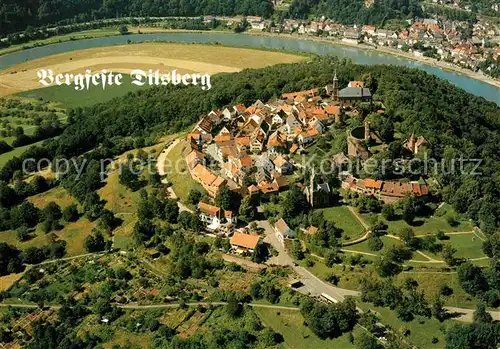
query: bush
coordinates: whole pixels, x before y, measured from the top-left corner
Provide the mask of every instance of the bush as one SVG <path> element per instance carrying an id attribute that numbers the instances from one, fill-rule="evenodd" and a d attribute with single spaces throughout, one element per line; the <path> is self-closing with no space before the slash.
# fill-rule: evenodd
<path id="1" fill-rule="evenodd" d="M 382 240 L 377 236 L 372 236 L 368 241 L 368 246 L 371 251 L 380 251 L 383 247 L 384 245 Z"/>

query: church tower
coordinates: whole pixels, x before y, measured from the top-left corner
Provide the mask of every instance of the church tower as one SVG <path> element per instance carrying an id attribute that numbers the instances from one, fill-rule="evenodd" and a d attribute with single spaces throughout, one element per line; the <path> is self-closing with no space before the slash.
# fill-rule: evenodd
<path id="1" fill-rule="evenodd" d="M 332 92 L 332 100 L 336 102 L 340 101 L 339 100 L 339 82 L 337 77 L 337 73 L 335 70 L 335 74 L 333 79 Z"/>

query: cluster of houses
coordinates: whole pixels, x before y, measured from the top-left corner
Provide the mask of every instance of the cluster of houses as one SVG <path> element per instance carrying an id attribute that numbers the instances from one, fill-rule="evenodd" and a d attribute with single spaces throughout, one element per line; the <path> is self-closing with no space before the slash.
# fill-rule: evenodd
<path id="1" fill-rule="evenodd" d="M 186 143 L 185 161 L 192 178 L 203 186 L 210 197 L 215 198 L 221 189 L 225 187 L 244 196 L 258 195 L 261 199 L 276 194 L 280 191 L 288 188 L 288 177 L 298 165 L 293 160 L 294 154 L 302 151 L 317 140 L 332 124 L 341 124 L 345 115 L 351 115 L 358 102 L 371 103 L 371 92 L 362 81 L 352 81 L 341 90 L 336 74 L 331 84 L 320 88 L 284 94 L 278 99 L 265 103 L 259 100 L 248 107 L 242 104 L 227 107 L 222 110 L 214 110 L 201 118 L 187 136 Z M 258 235 L 234 230 L 237 223 L 237 213 L 201 201 L 198 205 L 199 217 L 208 231 L 230 236 L 232 249 L 239 254 L 253 252 L 259 242 Z M 415 182 L 381 181 L 370 179 L 356 179 L 350 172 L 342 171 L 342 188 L 366 195 L 372 195 L 387 203 L 392 203 L 408 195 L 423 197 L 428 195 L 427 185 Z M 355 158 L 366 160 L 372 155 L 367 144 L 383 143 L 377 133 L 370 129 L 370 125 L 366 120 L 364 125 L 347 130 L 348 152 L 334 155 L 332 160 L 338 165 Z M 307 184 L 298 183 L 312 207 L 326 207 L 331 197 L 331 189 L 328 183 L 318 183 L 314 169 Z M 429 146 L 425 137 L 412 135 L 404 145 L 408 154 L 416 154 Z M 295 232 L 289 228 L 284 219 L 276 221 L 274 228 L 280 241 L 295 237 Z"/>
<path id="2" fill-rule="evenodd" d="M 342 188 L 356 192 L 365 195 L 372 195 L 383 201 L 384 203 L 389 204 L 393 203 L 409 195 L 420 197 L 426 197 L 428 194 L 428 190 L 427 185 L 416 182 L 407 182 L 385 181 L 370 179 L 372 178 L 360 179 L 355 178 L 351 175 L 348 175 L 342 182 Z"/>
<path id="3" fill-rule="evenodd" d="M 336 75 L 332 83 L 324 88 L 329 98 L 323 99 L 318 88 L 309 90 L 283 94 L 281 99 L 264 103 L 259 100 L 249 107 L 239 104 L 220 110 L 215 110 L 202 117 L 187 136 L 189 145 L 185 160 L 191 176 L 205 188 L 210 197 L 215 197 L 220 189 L 226 186 L 244 196 L 258 194 L 267 195 L 274 194 L 287 186 L 286 176 L 294 170 L 293 161 L 289 158 L 317 140 L 326 130 L 331 123 L 343 123 L 343 106 L 353 104 L 359 101 L 371 102 L 371 94 L 361 81 L 353 81 L 345 89 L 340 89 Z"/>
<path id="4" fill-rule="evenodd" d="M 353 44 L 358 44 L 362 43 L 374 46 L 384 46 L 409 52 L 416 57 L 430 56 L 476 71 L 481 69 L 487 74 L 494 68 L 493 66 L 485 67 L 481 64 L 488 59 L 498 62 L 500 58 L 500 30 L 493 22 L 486 18 L 478 18 L 474 24 L 463 21 L 445 19 L 421 18 L 407 21 L 407 28 L 400 30 L 390 30 L 379 28 L 373 25 L 345 25 L 323 18 L 311 21 L 285 19 L 281 24 L 250 15 L 247 20 L 253 30 L 264 30 L 274 33 L 297 34 L 303 36 L 321 36 L 327 39 L 338 40 Z M 230 26 L 242 21 L 244 17 L 216 17 Z M 204 20 L 209 21 L 215 17 L 207 16 Z M 467 38 L 464 32 L 471 33 Z M 465 29 L 472 25 L 471 31 Z"/>

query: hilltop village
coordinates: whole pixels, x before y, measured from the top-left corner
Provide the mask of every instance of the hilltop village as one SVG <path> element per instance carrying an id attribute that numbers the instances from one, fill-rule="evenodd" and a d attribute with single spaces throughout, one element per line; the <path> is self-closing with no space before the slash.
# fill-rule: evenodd
<path id="1" fill-rule="evenodd" d="M 326 207 L 332 189 L 328 183 L 315 176 L 314 167 L 307 181 L 295 181 L 294 172 L 307 171 L 307 165 L 301 164 L 301 154 L 306 153 L 331 128 L 341 128 L 346 126 L 345 119 L 352 118 L 361 121 L 358 106 L 364 104 L 378 109 L 380 103 L 373 103 L 371 91 L 360 81 L 351 81 L 342 89 L 336 73 L 331 84 L 320 88 L 283 94 L 281 98 L 265 103 L 259 100 L 249 107 L 242 104 L 227 107 L 222 110 L 214 110 L 202 117 L 187 136 L 188 146 L 185 153 L 185 159 L 190 176 L 206 190 L 211 202 L 223 188 L 227 188 L 243 197 L 258 197 L 258 203 L 268 201 L 271 197 L 295 185 L 301 189 L 311 207 Z M 425 182 L 404 180 L 392 181 L 377 180 L 372 178 L 357 178 L 346 164 L 358 160 L 363 164 L 373 156 L 368 144 L 373 144 L 383 148 L 387 146 L 379 133 L 372 129 L 366 118 L 360 126 L 346 127 L 347 151 L 334 155 L 330 160 L 338 169 L 340 184 L 343 189 L 367 196 L 373 196 L 385 203 L 393 203 L 407 196 L 427 197 L 429 191 Z M 199 217 L 209 231 L 231 235 L 237 220 L 237 213 L 221 209 L 208 202 L 199 202 Z M 411 157 L 427 149 L 430 145 L 424 137 L 413 135 L 404 142 L 404 151 Z M 281 240 L 289 235 L 287 223 L 280 219 L 274 227 Z M 383 115 L 383 108 L 376 112 Z"/>

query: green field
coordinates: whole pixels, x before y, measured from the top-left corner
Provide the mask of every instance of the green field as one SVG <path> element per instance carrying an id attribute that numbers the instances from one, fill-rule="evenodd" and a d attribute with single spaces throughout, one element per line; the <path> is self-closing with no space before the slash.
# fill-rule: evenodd
<path id="1" fill-rule="evenodd" d="M 445 232 L 457 232 L 472 231 L 473 225 L 468 221 L 461 217 L 454 210 L 450 205 L 444 204 L 441 208 L 437 209 L 434 215 L 428 218 L 417 217 L 414 224 L 410 226 L 404 220 L 388 221 L 389 229 L 389 233 L 397 234 L 402 228 L 410 228 L 414 231 L 416 235 L 434 234 L 441 230 Z M 457 224 L 451 227 L 446 218 L 451 216 L 456 218 Z"/>
<path id="2" fill-rule="evenodd" d="M 475 308 L 476 303 L 472 296 L 468 295 L 460 286 L 457 274 L 454 272 L 413 271 L 409 272 L 404 272 L 396 276 L 395 278 L 397 282 L 402 282 L 407 278 L 411 278 L 417 281 L 419 285 L 418 289 L 425 292 L 426 298 L 431 299 L 438 293 L 441 285 L 446 285 L 453 289 L 453 294 L 449 296 L 443 296 L 442 300 L 446 306 L 449 306 L 465 308 Z"/>
<path id="3" fill-rule="evenodd" d="M 13 150 L 9 152 L 2 154 L 0 154 L 0 168 L 4 166 L 6 162 L 10 160 L 15 157 L 18 157 L 31 147 L 35 145 L 39 145 L 44 141 L 42 141 L 28 145 L 16 148 Z"/>
<path id="4" fill-rule="evenodd" d="M 185 142 L 181 141 L 171 150 L 167 157 L 167 165 L 171 164 L 170 168 L 166 167 L 167 176 L 167 180 L 172 183 L 172 187 L 175 193 L 180 199 L 182 202 L 186 202 L 190 189 L 196 189 L 203 193 L 205 192 L 204 188 L 191 177 L 184 160 Z"/>
<path id="5" fill-rule="evenodd" d="M 364 228 L 361 224 L 346 206 L 336 206 L 327 208 L 320 210 L 324 213 L 324 218 L 335 223 L 337 227 L 341 228 L 344 232 L 343 235 L 344 237 L 348 236 L 350 240 L 354 240 L 358 238 L 364 234 Z"/>
<path id="6" fill-rule="evenodd" d="M 41 99 L 45 101 L 52 101 L 58 103 L 62 106 L 69 107 L 84 107 L 111 100 L 111 99 L 125 95 L 130 92 L 133 92 L 142 89 L 147 88 L 147 84 L 141 87 L 131 84 L 131 79 L 129 75 L 124 75 L 121 86 L 111 85 L 113 86 L 107 86 L 105 90 L 100 87 L 94 87 L 88 90 L 78 91 L 70 86 L 53 86 L 22 92 L 18 94 L 18 96 L 37 99 Z"/>
<path id="7" fill-rule="evenodd" d="M 443 348 L 444 342 L 444 334 L 442 330 L 450 327 L 457 323 L 455 320 L 447 320 L 442 323 L 433 318 L 429 319 L 424 317 L 417 317 L 413 320 L 409 322 L 404 322 L 397 318 L 396 313 L 387 308 L 380 307 L 376 307 L 371 304 L 358 302 L 358 306 L 365 311 L 369 310 L 375 313 L 381 319 L 381 323 L 392 328 L 394 332 L 401 333 L 407 329 L 410 329 L 409 334 L 404 338 L 413 344 L 418 348 L 424 348 L 428 349 L 435 348 Z M 434 344 L 432 341 L 433 337 L 438 338 L 438 342 Z"/>
<path id="8" fill-rule="evenodd" d="M 358 251 L 367 253 L 376 254 L 380 254 L 387 250 L 389 247 L 397 245 L 402 245 L 402 243 L 398 240 L 385 236 L 380 237 L 384 245 L 381 251 L 373 251 L 369 249 L 369 240 L 366 240 L 360 243 L 354 245 L 346 246 L 345 249 L 350 250 Z"/>
<path id="9" fill-rule="evenodd" d="M 299 311 L 283 310 L 256 308 L 254 310 L 261 320 L 264 325 L 271 328 L 276 332 L 281 334 L 284 339 L 283 347 L 296 349 L 309 348 L 321 349 L 322 348 L 337 348 L 341 349 L 356 348 L 348 340 L 348 333 L 338 338 L 323 340 L 319 338 L 307 327 L 302 324 L 304 320 Z M 354 337 L 362 331 L 358 326 L 354 331 Z"/>

